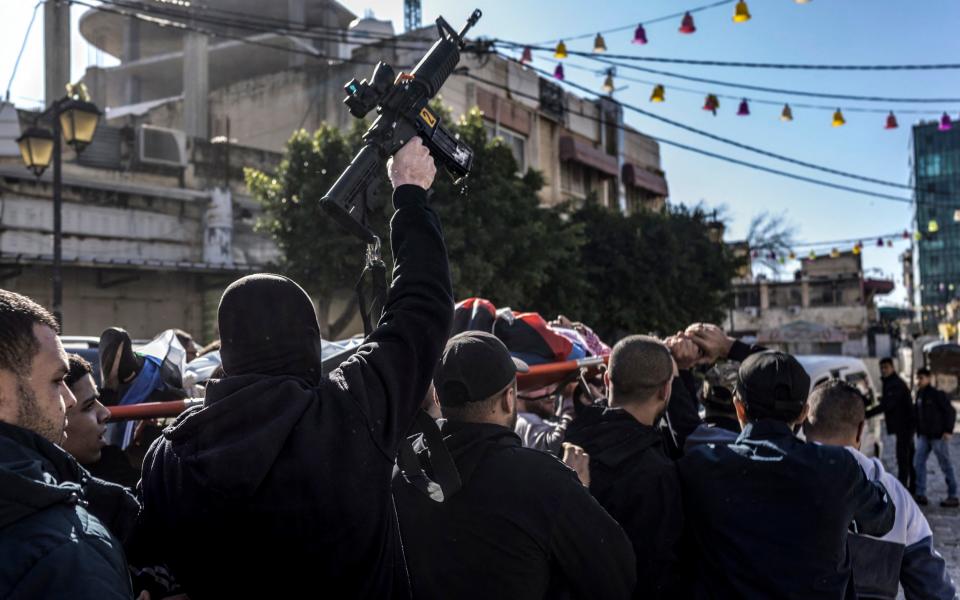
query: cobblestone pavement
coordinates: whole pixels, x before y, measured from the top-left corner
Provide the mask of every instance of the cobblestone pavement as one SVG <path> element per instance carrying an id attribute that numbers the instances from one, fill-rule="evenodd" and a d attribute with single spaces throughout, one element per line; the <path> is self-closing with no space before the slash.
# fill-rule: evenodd
<path id="1" fill-rule="evenodd" d="M 932 527 L 935 547 L 944 557 L 954 583 L 960 583 L 960 508 L 941 508 L 938 503 L 946 497 L 946 483 L 935 457 L 931 453 L 927 465 L 927 494 L 931 503 L 922 509 Z M 892 436 L 885 436 L 882 458 L 886 469 L 891 473 L 896 474 L 895 441 Z M 956 434 L 951 438 L 950 451 L 955 470 L 960 472 L 960 434 Z"/>

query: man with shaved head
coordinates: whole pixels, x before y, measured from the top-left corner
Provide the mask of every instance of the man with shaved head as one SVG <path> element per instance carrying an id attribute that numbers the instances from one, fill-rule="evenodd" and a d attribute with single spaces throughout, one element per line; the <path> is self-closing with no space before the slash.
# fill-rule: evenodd
<path id="1" fill-rule="evenodd" d="M 665 598 L 670 596 L 678 541 L 682 530 L 682 509 L 678 476 L 673 461 L 666 456 L 662 434 L 656 427 L 668 405 L 677 368 L 670 351 L 664 343 L 652 337 L 637 335 L 624 338 L 613 348 L 605 378 L 609 406 L 599 415 L 573 421 L 566 440 L 583 448 L 590 455 L 591 493 L 622 526 L 633 544 L 637 562 L 637 585 L 634 598 Z"/>
<path id="2" fill-rule="evenodd" d="M 910 493 L 898 478 L 887 472 L 879 459 L 867 457 L 859 451 L 865 424 L 864 398 L 857 388 L 839 379 L 819 384 L 811 393 L 809 414 L 803 426 L 806 439 L 820 444 L 844 447 L 858 462 L 869 479 L 884 486 L 897 510 L 893 528 L 881 538 L 851 532 L 847 540 L 852 566 L 856 591 L 859 598 L 893 600 L 898 596 L 898 585 L 902 585 L 906 598 L 948 600 L 955 598 L 956 591 L 947 571 L 943 557 L 933 548 L 932 529 Z"/>
<path id="3" fill-rule="evenodd" d="M 223 378 L 208 385 L 204 405 L 181 416 L 149 450 L 143 466 L 140 531 L 156 555 L 142 564 L 166 563 L 192 600 L 207 598 L 290 597 L 409 598 L 409 586 L 391 494 L 391 477 L 398 448 L 418 412 L 451 327 L 453 304 L 449 267 L 440 222 L 426 202 L 436 169 L 428 150 L 415 138 L 393 158 L 388 171 L 394 187 L 391 238 L 394 261 L 393 280 L 379 325 L 350 357 L 328 375 L 322 375 L 320 329 L 310 296 L 295 282 L 281 275 L 261 274 L 244 277 L 225 289 L 218 312 Z"/>

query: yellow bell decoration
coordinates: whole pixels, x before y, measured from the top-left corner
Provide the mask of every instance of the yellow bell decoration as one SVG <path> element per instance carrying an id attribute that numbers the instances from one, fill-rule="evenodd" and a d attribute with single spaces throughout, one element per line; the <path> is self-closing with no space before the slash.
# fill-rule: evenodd
<path id="1" fill-rule="evenodd" d="M 558 59 L 564 59 L 568 57 L 567 49 L 565 43 L 561 40 L 557 45 L 555 50 L 554 57 Z"/>
<path id="2" fill-rule="evenodd" d="M 817 259 L 817 255 L 815 251 L 811 250 L 808 256 L 809 260 L 815 260 Z"/>
<path id="3" fill-rule="evenodd" d="M 665 101 L 665 89 L 663 85 L 659 84 L 654 87 L 654 88 L 650 97 L 650 101 L 660 103 Z"/>
<path id="4" fill-rule="evenodd" d="M 835 247 L 831 249 L 830 256 L 832 258 L 839 258 L 840 256 L 840 251 Z"/>
<path id="5" fill-rule="evenodd" d="M 855 244 L 852 250 L 852 251 L 854 255 L 858 255 L 861 253 L 861 249 L 859 245 L 857 244 L 856 246 Z"/>
<path id="6" fill-rule="evenodd" d="M 919 231 L 915 231 L 913 235 L 915 241 L 919 241 L 922 240 L 922 235 Z"/>
<path id="7" fill-rule="evenodd" d="M 794 260 L 796 259 L 796 255 L 795 252 L 791 251 L 788 254 L 788 259 L 790 260 Z"/>
<path id="8" fill-rule="evenodd" d="M 595 38 L 593 52 L 596 53 L 603 53 L 607 51 L 607 47 L 604 39 L 600 33 L 598 33 Z"/>
<path id="9" fill-rule="evenodd" d="M 615 86 L 612 72 L 608 71 L 602 87 L 603 91 L 609 95 L 615 91 Z"/>
<path id="10" fill-rule="evenodd" d="M 751 19 L 747 4 L 744 0 L 739 0 L 735 8 L 735 12 L 733 16 L 733 22 L 745 22 Z"/>
<path id="11" fill-rule="evenodd" d="M 789 104 L 785 104 L 782 111 L 780 119 L 785 122 L 789 122 L 793 120 L 792 110 Z"/>
<path id="12" fill-rule="evenodd" d="M 927 229 L 929 233 L 933 234 L 939 232 L 939 227 L 938 223 L 936 219 L 929 220 Z"/>
<path id="13" fill-rule="evenodd" d="M 842 113 L 839 107 L 835 112 L 833 116 L 832 125 L 834 127 L 839 127 L 844 126 L 846 122 Z"/>

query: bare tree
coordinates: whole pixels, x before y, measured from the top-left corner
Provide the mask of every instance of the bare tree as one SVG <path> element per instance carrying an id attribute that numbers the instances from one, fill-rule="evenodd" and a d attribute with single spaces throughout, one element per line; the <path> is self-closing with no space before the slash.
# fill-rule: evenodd
<path id="1" fill-rule="evenodd" d="M 788 255 L 795 242 L 795 236 L 796 228 L 786 220 L 786 213 L 773 215 L 765 211 L 755 215 L 751 220 L 746 238 L 752 251 L 756 253 L 755 263 L 767 268 L 778 275 L 783 267 L 778 258 Z"/>

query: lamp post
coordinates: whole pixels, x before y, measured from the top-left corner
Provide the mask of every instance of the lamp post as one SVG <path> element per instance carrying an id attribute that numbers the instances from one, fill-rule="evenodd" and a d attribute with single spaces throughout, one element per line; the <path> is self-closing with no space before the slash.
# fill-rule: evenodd
<path id="1" fill-rule="evenodd" d="M 68 95 L 56 101 L 37 118 L 52 117 L 53 132 L 34 126 L 26 130 L 17 140 L 25 165 L 39 178 L 52 161 L 53 165 L 53 273 L 52 279 L 53 295 L 52 312 L 63 331 L 62 300 L 63 290 L 62 271 L 62 141 L 66 141 L 78 154 L 91 142 L 101 114 L 98 108 L 90 102 L 85 85 L 67 85 Z"/>

